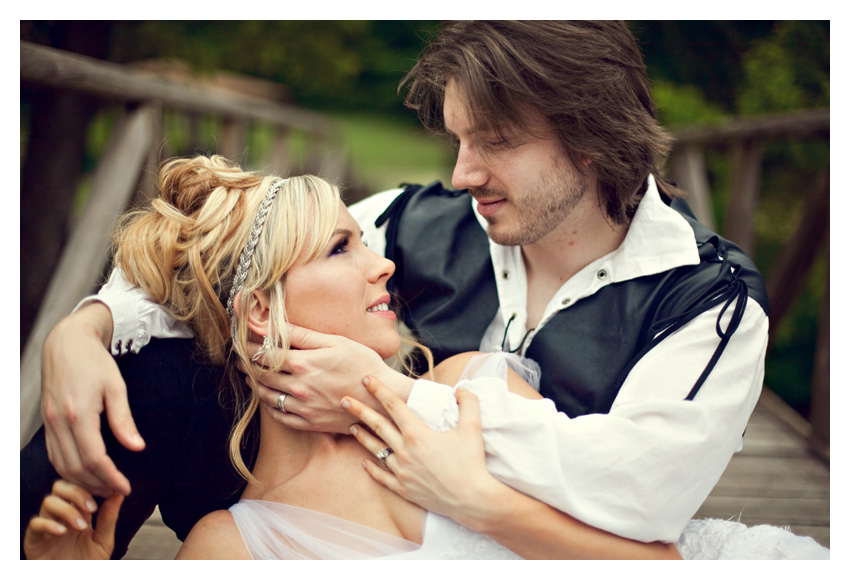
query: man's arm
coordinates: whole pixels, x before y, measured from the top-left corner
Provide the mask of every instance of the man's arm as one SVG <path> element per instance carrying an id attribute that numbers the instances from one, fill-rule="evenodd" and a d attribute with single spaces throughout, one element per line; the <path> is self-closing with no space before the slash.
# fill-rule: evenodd
<path id="1" fill-rule="evenodd" d="M 571 418 L 557 411 L 550 400 L 532 401 L 471 382 L 463 385 L 479 397 L 488 469 L 502 482 L 561 510 L 594 527 L 636 540 L 673 542 L 713 488 L 738 446 L 761 389 L 767 334 L 767 316 L 753 300 L 720 361 L 693 401 L 684 400 L 715 348 L 717 340 L 714 330 L 718 312 L 709 311 L 688 324 L 655 348 L 633 369 L 608 414 L 595 414 Z M 457 424 L 458 410 L 452 394 L 425 381 L 417 381 L 407 402 L 416 414 L 436 429 L 447 430 Z"/>
<path id="2" fill-rule="evenodd" d="M 389 445 L 393 450 L 382 469 L 373 462 L 365 462 L 364 466 L 373 478 L 398 494 L 430 511 L 444 515 L 470 529 L 488 536 L 526 559 L 681 559 L 675 545 L 656 542 L 646 543 L 625 539 L 587 525 L 542 502 L 521 493 L 499 481 L 487 471 L 477 396 L 462 389 L 455 390 L 460 416 L 456 426 L 447 432 L 436 432 L 415 417 L 406 405 L 375 379 L 369 376 L 368 389 L 384 406 L 395 425 L 356 400 L 347 397 L 342 404 L 369 429 L 354 429 L 356 438 L 369 452 L 376 453 Z M 506 382 L 494 377 L 484 377 L 490 387 L 503 391 L 507 388 L 521 396 L 540 399 L 540 395 L 509 371 Z M 431 455 L 437 471 L 418 471 L 417 455 Z M 533 480 L 538 475 L 530 472 L 527 477 Z"/>
<path id="3" fill-rule="evenodd" d="M 88 298 L 70 315 L 65 318 L 49 333 L 42 350 L 42 389 L 41 408 L 50 460 L 64 479 L 83 486 L 96 495 L 107 496 L 115 490 L 127 495 L 130 491 L 129 481 L 117 470 L 106 452 L 100 430 L 100 413 L 106 411 L 110 427 L 121 444 L 134 451 L 144 449 L 144 443 L 135 426 L 127 402 L 126 385 L 110 352 L 117 355 L 136 352 L 150 340 L 151 336 L 187 338 L 193 336 L 187 328 L 173 320 L 161 307 L 150 300 L 141 289 L 128 283 L 117 268 L 98 295 Z"/>
<path id="4" fill-rule="evenodd" d="M 144 443 L 133 421 L 127 400 L 126 387 L 116 364 L 107 350 L 112 332 L 112 318 L 108 308 L 101 303 L 92 303 L 63 319 L 48 335 L 42 351 L 42 384 L 41 411 L 45 426 L 47 450 L 50 460 L 62 477 L 87 489 L 93 494 L 108 497 L 115 489 L 126 496 L 131 492 L 129 483 L 106 454 L 106 449 L 100 431 L 100 415 L 105 410 L 111 428 L 120 442 L 129 449 L 140 450 L 144 448 Z"/>

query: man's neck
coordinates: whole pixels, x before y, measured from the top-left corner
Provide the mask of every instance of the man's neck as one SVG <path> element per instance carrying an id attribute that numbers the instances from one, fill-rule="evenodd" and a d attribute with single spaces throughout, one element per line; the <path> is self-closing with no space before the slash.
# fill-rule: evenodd
<path id="1" fill-rule="evenodd" d="M 537 242 L 522 246 L 522 254 L 526 269 L 528 290 L 528 328 L 534 328 L 540 321 L 548 303 L 561 286 L 588 265 L 618 248 L 626 236 L 628 224 L 614 224 L 595 201 L 596 196 L 586 196 L 584 200 L 558 228 Z"/>

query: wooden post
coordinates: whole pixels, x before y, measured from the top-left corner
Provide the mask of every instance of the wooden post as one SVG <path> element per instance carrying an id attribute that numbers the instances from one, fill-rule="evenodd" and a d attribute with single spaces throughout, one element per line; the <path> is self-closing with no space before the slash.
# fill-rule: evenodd
<path id="1" fill-rule="evenodd" d="M 762 143 L 752 140 L 735 141 L 732 152 L 733 158 L 733 168 L 731 189 L 725 217 L 724 231 L 725 237 L 737 244 L 748 256 L 753 257 L 755 248 L 754 239 L 754 222 L 758 201 L 758 194 L 761 171 L 762 151 Z"/>
<path id="2" fill-rule="evenodd" d="M 244 149 L 246 125 L 243 119 L 229 117 L 224 119 L 223 133 L 221 141 L 220 153 L 230 160 L 238 164 L 243 165 L 245 161 Z"/>
<path id="3" fill-rule="evenodd" d="M 815 358 L 815 363 L 812 381 L 811 403 L 809 417 L 813 429 L 810 439 L 810 445 L 817 454 L 828 461 L 830 449 L 830 299 L 829 246 L 827 243 L 826 258 L 825 290 L 821 302 Z M 826 239 L 830 239 L 827 232 Z"/>
<path id="4" fill-rule="evenodd" d="M 671 169 L 672 177 L 679 187 L 688 193 L 686 200 L 699 221 L 710 229 L 715 230 L 715 222 L 711 202 L 711 196 L 703 150 L 699 146 L 690 144 L 676 148 L 671 160 Z"/>
<path id="5" fill-rule="evenodd" d="M 166 155 L 164 133 L 164 112 L 161 104 L 151 103 L 151 107 L 154 111 L 151 117 L 152 122 L 151 129 L 151 146 L 148 152 L 147 157 L 140 175 L 136 191 L 131 201 L 132 205 L 143 205 L 149 203 L 156 195 L 156 177 L 160 162 L 171 155 Z"/>
<path id="6" fill-rule="evenodd" d="M 42 346 L 47 334 L 61 318 L 70 313 L 74 306 L 96 286 L 110 243 L 109 236 L 119 217 L 124 211 L 138 181 L 140 170 L 150 149 L 155 110 L 149 106 L 142 106 L 126 115 L 115 127 L 109 144 L 95 172 L 90 198 L 72 235 L 64 249 L 57 269 L 51 280 L 37 319 L 22 356 L 20 396 L 21 412 L 20 435 L 21 449 L 26 444 L 41 424 L 39 407 L 41 382 L 40 363 Z"/>
<path id="7" fill-rule="evenodd" d="M 289 144 L 289 130 L 285 127 L 279 125 L 276 130 L 269 157 L 268 163 L 271 171 L 276 174 L 284 177 L 288 175 L 292 165 L 290 157 L 291 155 Z"/>
<path id="8" fill-rule="evenodd" d="M 770 336 L 768 349 L 772 346 L 783 319 L 792 305 L 816 256 L 822 245 L 829 227 L 829 174 L 828 168 L 821 184 L 807 202 L 806 211 L 794 235 L 785 245 L 766 279 L 770 313 Z"/>

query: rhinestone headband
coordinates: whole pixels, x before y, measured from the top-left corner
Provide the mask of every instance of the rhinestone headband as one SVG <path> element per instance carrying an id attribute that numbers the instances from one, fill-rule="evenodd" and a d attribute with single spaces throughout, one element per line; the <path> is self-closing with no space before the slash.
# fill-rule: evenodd
<path id="1" fill-rule="evenodd" d="M 233 283 L 227 303 L 226 307 L 228 316 L 232 317 L 234 313 L 233 307 L 233 303 L 236 293 L 241 290 L 247 276 L 255 249 L 262 231 L 266 217 L 273 202 L 279 190 L 289 179 L 280 179 L 272 184 L 257 212 L 251 231 L 245 246 L 242 250 Z"/>

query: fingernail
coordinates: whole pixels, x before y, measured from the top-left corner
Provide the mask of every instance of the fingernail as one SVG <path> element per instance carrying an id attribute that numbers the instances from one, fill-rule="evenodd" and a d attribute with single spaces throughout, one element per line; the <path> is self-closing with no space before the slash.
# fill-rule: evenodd
<path id="1" fill-rule="evenodd" d="M 370 382 L 370 378 L 367 376 L 363 378 L 362 382 L 365 386 L 369 386 L 371 381 Z"/>
<path id="2" fill-rule="evenodd" d="M 356 435 L 358 431 L 358 429 L 355 424 L 350 427 L 351 434 Z"/>
<path id="3" fill-rule="evenodd" d="M 76 526 L 77 524 L 78 529 L 83 530 L 87 528 L 87 524 L 82 518 L 78 518 L 76 521 Z"/>
<path id="4" fill-rule="evenodd" d="M 92 500 L 86 500 L 86 507 L 90 512 L 94 512 L 97 510 L 97 506 L 95 502 Z"/>
<path id="5" fill-rule="evenodd" d="M 351 405 L 349 401 L 347 399 L 343 399 L 341 402 L 342 409 L 343 408 L 347 410 L 350 409 Z"/>
<path id="6" fill-rule="evenodd" d="M 64 534 L 66 531 L 66 527 L 60 524 L 56 524 L 56 531 L 61 534 Z"/>

